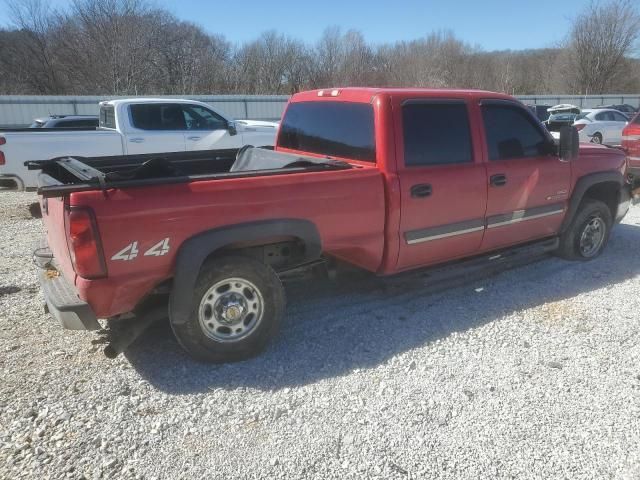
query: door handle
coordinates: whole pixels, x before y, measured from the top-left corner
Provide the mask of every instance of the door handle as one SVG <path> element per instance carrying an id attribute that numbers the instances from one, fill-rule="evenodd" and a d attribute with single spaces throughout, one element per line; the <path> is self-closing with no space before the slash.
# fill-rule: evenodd
<path id="1" fill-rule="evenodd" d="M 144 142 L 144 138 L 131 138 L 129 141 L 132 143 L 142 143 Z"/>
<path id="2" fill-rule="evenodd" d="M 422 198 L 430 196 L 432 193 L 432 186 L 429 184 L 418 184 L 412 186 L 410 191 L 411 193 L 411 197 L 416 198 Z"/>
<path id="3" fill-rule="evenodd" d="M 196 141 L 201 139 L 201 137 L 199 136 L 191 136 L 187 137 L 188 139 L 189 140 Z"/>
<path id="4" fill-rule="evenodd" d="M 490 185 L 493 186 L 497 187 L 506 185 L 507 181 L 507 178 L 505 174 L 495 174 L 490 177 Z"/>

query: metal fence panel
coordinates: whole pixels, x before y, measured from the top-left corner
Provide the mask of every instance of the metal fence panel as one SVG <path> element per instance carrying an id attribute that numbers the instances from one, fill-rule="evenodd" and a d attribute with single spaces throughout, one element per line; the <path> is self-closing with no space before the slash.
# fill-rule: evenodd
<path id="1" fill-rule="evenodd" d="M 98 105 L 99 101 L 121 98 L 133 98 L 130 96 L 0 96 L 0 127 L 18 127 L 30 125 L 34 118 L 42 117 L 52 114 L 72 114 L 97 115 L 99 110 Z M 289 96 L 239 95 L 208 95 L 182 96 L 174 95 L 172 96 L 156 96 L 152 98 L 186 98 L 204 102 L 221 111 L 232 118 L 240 119 L 269 120 L 279 120 Z"/>
<path id="2" fill-rule="evenodd" d="M 34 118 L 46 116 L 50 114 L 79 114 L 94 115 L 98 113 L 98 101 L 130 97 L 104 96 L 27 96 L 0 96 L 0 127 L 17 127 L 30 125 Z M 175 95 L 171 96 L 157 96 L 153 98 L 186 98 L 204 102 L 236 119 L 278 120 L 281 116 L 288 99 L 286 95 L 206 95 L 182 96 Z M 613 95 L 579 96 L 573 95 L 527 95 L 515 97 L 527 104 L 543 104 L 554 105 L 562 103 L 574 104 L 582 108 L 588 108 L 603 104 L 629 103 L 635 107 L 640 107 L 640 95 L 617 94 Z"/>
<path id="3" fill-rule="evenodd" d="M 566 95 L 533 95 L 515 96 L 525 104 L 543 104 L 547 105 L 568 104 L 572 104 L 582 108 L 592 108 L 599 105 L 616 104 L 629 104 L 637 108 L 640 106 L 640 95 L 620 94 L 614 95 L 592 95 L 588 96 Z"/>

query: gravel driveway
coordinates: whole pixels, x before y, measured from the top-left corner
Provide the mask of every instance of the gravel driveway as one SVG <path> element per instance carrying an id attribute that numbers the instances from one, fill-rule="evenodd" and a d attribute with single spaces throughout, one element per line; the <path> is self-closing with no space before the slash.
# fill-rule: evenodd
<path id="1" fill-rule="evenodd" d="M 30 250 L 41 234 L 41 221 L 29 217 L 28 206 L 36 195 L 0 192 L 0 478 L 156 478 L 160 479 L 301 478 L 335 479 L 352 478 L 410 479 L 419 478 L 640 478 L 640 207 L 636 207 L 614 233 L 605 254 L 591 263 L 569 263 L 552 257 L 441 293 L 424 294 L 425 280 L 420 272 L 384 280 L 363 276 L 336 281 L 307 281 L 286 286 L 290 304 L 281 334 L 264 355 L 242 363 L 219 366 L 197 364 L 182 352 L 164 323 L 152 327 L 118 360 L 105 359 L 95 333 L 63 331 L 43 310 Z"/>

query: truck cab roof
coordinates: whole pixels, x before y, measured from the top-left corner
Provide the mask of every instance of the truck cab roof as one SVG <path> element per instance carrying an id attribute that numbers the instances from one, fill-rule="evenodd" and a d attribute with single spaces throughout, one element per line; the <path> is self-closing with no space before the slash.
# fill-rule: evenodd
<path id="1" fill-rule="evenodd" d="M 116 107 L 116 106 L 133 103 L 168 103 L 191 104 L 200 104 L 207 105 L 202 102 L 187 99 L 167 98 L 129 98 L 125 99 L 118 99 L 108 100 L 100 102 L 100 106 L 109 105 Z"/>
<path id="2" fill-rule="evenodd" d="M 484 90 L 464 89 L 438 89 L 426 88 L 360 87 L 348 87 L 344 88 L 327 88 L 301 92 L 293 95 L 290 102 L 312 101 L 322 99 L 341 101 L 368 102 L 375 96 L 382 95 L 397 95 L 405 97 L 442 98 L 455 97 L 478 98 L 488 98 L 509 100 L 513 101 L 513 97 L 508 95 Z"/>

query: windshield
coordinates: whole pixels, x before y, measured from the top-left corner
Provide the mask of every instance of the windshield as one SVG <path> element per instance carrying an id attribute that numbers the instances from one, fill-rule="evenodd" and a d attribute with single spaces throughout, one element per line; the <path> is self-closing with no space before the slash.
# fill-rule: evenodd
<path id="1" fill-rule="evenodd" d="M 575 120 L 577 115 L 573 114 L 554 114 L 556 115 L 551 115 L 549 119 L 549 122 L 571 122 Z"/>

